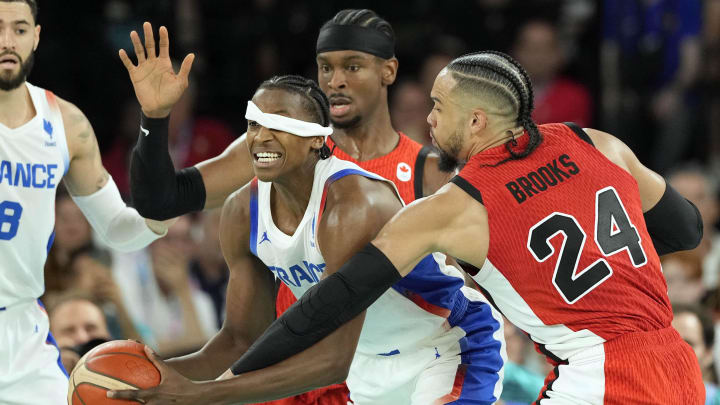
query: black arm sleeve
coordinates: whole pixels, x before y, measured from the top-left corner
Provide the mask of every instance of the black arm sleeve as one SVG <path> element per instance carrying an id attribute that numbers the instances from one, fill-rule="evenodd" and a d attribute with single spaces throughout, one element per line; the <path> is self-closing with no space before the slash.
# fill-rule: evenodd
<path id="1" fill-rule="evenodd" d="M 168 119 L 151 119 L 142 114 L 139 139 L 132 153 L 130 167 L 130 176 L 132 204 L 143 217 L 158 220 L 163 220 L 176 217 L 194 211 L 198 211 L 204 208 L 206 196 L 204 183 L 200 172 L 194 167 L 186 168 L 176 172 L 173 165 L 168 149 Z"/>
<path id="2" fill-rule="evenodd" d="M 693 249 L 699 245 L 703 235 L 703 223 L 700 213 L 694 204 L 682 196 L 667 183 L 665 192 L 656 205 L 644 214 L 647 229 L 658 254 L 663 255 L 677 251 Z"/>
<path id="3" fill-rule="evenodd" d="M 368 244 L 336 272 L 311 288 L 263 333 L 263 334 L 231 368 L 234 375 L 263 368 L 281 361 L 310 347 L 365 310 L 388 289 L 402 277 L 386 256 L 372 244 Z"/>

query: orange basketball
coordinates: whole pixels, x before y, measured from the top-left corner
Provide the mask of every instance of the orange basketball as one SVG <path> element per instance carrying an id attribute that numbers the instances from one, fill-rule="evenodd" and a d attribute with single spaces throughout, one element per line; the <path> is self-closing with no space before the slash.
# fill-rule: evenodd
<path id="1" fill-rule="evenodd" d="M 96 347 L 81 358 L 72 372 L 69 381 L 68 405 L 127 405 L 140 403 L 107 398 L 105 393 L 109 390 L 144 389 L 151 388 L 160 384 L 160 374 L 158 370 L 147 357 L 144 351 L 144 345 L 131 340 L 119 340 L 105 343 Z"/>

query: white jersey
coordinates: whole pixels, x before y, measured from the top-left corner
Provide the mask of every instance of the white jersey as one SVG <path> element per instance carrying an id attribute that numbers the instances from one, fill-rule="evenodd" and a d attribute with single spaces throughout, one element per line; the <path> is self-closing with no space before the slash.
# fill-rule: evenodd
<path id="1" fill-rule="evenodd" d="M 468 300 L 461 298 L 460 290 L 464 284 L 462 274 L 455 268 L 444 264 L 446 256 L 436 253 L 427 257 L 406 277 L 381 296 L 367 311 L 357 350 L 359 354 L 389 356 L 413 350 L 448 332 L 453 324 L 453 319 L 464 315 Z M 263 263 L 299 297 L 320 280 L 325 267 L 325 262 L 317 242 L 317 228 L 323 211 L 326 193 L 331 183 L 347 175 L 359 175 L 387 182 L 394 187 L 393 183 L 362 169 L 353 163 L 332 157 L 318 162 L 315 169 L 312 192 L 305 214 L 293 235 L 287 235 L 278 229 L 272 219 L 270 200 L 272 184 L 255 179 L 251 184 L 251 200 L 250 204 L 251 224 L 250 249 Z"/>
<path id="2" fill-rule="evenodd" d="M 55 206 L 56 188 L 69 167 L 69 156 L 62 116 L 54 93 L 26 83 L 36 111 L 35 117 L 20 127 L 12 129 L 0 124 L 0 309 L 20 301 L 37 298 L 44 293 L 44 266 L 47 255 L 54 238 Z"/>

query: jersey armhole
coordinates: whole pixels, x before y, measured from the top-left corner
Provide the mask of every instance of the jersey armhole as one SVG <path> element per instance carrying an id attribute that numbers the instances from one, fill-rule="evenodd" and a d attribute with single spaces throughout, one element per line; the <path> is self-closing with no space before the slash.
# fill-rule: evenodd
<path id="1" fill-rule="evenodd" d="M 565 125 L 571 129 L 578 137 L 589 144 L 595 147 L 594 143 L 587 133 L 580 127 L 576 124 L 572 122 L 564 122 L 564 126 Z"/>
<path id="2" fill-rule="evenodd" d="M 420 150 L 418 154 L 415 162 L 414 175 L 414 191 L 415 199 L 419 199 L 424 197 L 423 182 L 424 184 L 424 168 L 427 156 L 430 153 L 431 149 L 429 146 L 425 145 Z"/>
<path id="3" fill-rule="evenodd" d="M 462 177 L 460 175 L 456 175 L 449 181 L 459 187 L 480 203 L 483 204 L 482 196 L 479 190 Z"/>
<path id="4" fill-rule="evenodd" d="M 256 176 L 251 182 L 250 187 L 251 192 L 250 199 L 250 236 L 249 247 L 251 252 L 257 257 L 259 257 L 257 253 L 257 245 L 258 223 L 258 180 Z"/>

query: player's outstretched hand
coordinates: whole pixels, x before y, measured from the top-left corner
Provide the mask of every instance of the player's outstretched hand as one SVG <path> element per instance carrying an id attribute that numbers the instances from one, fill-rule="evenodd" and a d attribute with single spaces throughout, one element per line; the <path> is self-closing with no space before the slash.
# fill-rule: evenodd
<path id="1" fill-rule="evenodd" d="M 136 31 L 132 31 L 130 36 L 137 59 L 137 65 L 134 65 L 124 49 L 119 50 L 119 55 L 130 76 L 137 98 L 146 116 L 153 118 L 162 118 L 168 116 L 173 106 L 180 98 L 188 85 L 188 77 L 195 57 L 192 53 L 187 55 L 183 61 L 178 74 L 174 72 L 169 54 L 169 36 L 166 27 L 161 26 L 159 30 L 159 54 L 157 53 L 152 26 L 149 22 L 145 22 L 143 26 L 145 45 L 141 43 L 139 35 Z"/>
<path id="2" fill-rule="evenodd" d="M 165 364 L 149 347 L 145 346 L 145 352 L 148 357 L 160 372 L 161 376 L 161 383 L 156 387 L 144 390 L 129 390 L 107 391 L 108 398 L 136 401 L 146 405 L 195 405 L 203 402 L 197 384 L 189 380 L 170 367 Z"/>

